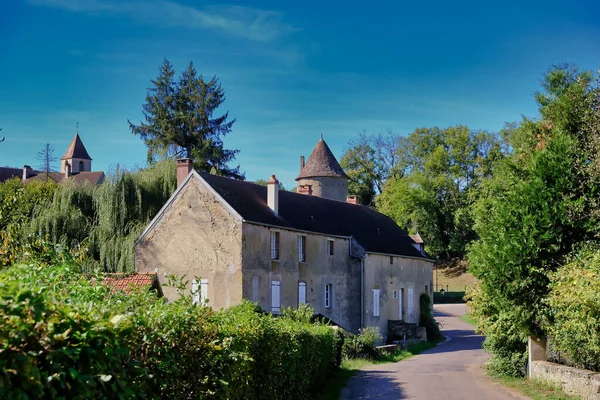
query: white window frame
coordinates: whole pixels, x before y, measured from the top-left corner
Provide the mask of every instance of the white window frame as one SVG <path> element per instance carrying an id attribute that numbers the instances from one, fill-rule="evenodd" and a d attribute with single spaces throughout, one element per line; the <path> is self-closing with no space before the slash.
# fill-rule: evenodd
<path id="1" fill-rule="evenodd" d="M 203 305 L 207 303 L 208 297 L 208 279 L 201 279 L 199 280 L 193 279 L 191 283 L 192 285 L 192 304 L 196 304 Z"/>
<path id="2" fill-rule="evenodd" d="M 271 280 L 271 311 L 277 313 L 281 312 L 281 282 L 277 280 L 273 280 L 272 282 Z M 277 296 L 275 296 L 275 293 L 277 293 Z"/>
<path id="3" fill-rule="evenodd" d="M 279 260 L 280 256 L 280 233 L 277 231 L 271 231 L 270 240 L 270 245 L 271 259 L 274 260 Z"/>
<path id="4" fill-rule="evenodd" d="M 327 283 L 325 286 L 325 299 L 324 297 L 325 304 L 325 308 L 332 308 L 332 298 L 333 286 L 331 283 Z"/>
<path id="5" fill-rule="evenodd" d="M 329 256 L 333 256 L 335 251 L 334 240 L 330 239 L 327 239 L 327 255 Z"/>
<path id="6" fill-rule="evenodd" d="M 298 305 L 303 304 L 307 304 L 306 296 L 307 294 L 307 286 L 305 282 L 299 282 L 298 285 Z"/>
<path id="7" fill-rule="evenodd" d="M 298 238 L 298 261 L 301 262 L 306 262 L 306 245 L 307 239 L 306 235 L 299 235 Z"/>
<path id="8" fill-rule="evenodd" d="M 378 317 L 380 316 L 380 289 L 373 289 L 373 316 Z"/>

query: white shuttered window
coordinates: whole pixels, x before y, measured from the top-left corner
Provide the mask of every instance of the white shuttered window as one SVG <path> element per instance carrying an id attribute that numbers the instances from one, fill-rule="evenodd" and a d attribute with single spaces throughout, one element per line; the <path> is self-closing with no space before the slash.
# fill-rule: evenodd
<path id="1" fill-rule="evenodd" d="M 373 316 L 380 316 L 380 301 L 379 303 L 380 297 L 380 290 L 378 289 L 373 289 Z"/>
<path id="2" fill-rule="evenodd" d="M 196 280 L 192 280 L 192 303 L 194 304 L 198 304 L 200 303 L 200 299 L 199 286 L 197 281 Z"/>
<path id="3" fill-rule="evenodd" d="M 271 232 L 271 259 L 274 260 L 278 260 L 279 258 L 279 243 L 280 233 L 278 232 Z"/>
<path id="4" fill-rule="evenodd" d="M 205 304 L 208 298 L 208 279 L 202 279 L 198 281 L 194 279 L 192 282 L 192 300 L 193 304 Z"/>
<path id="5" fill-rule="evenodd" d="M 325 289 L 325 308 L 331 308 L 332 306 L 332 284 L 326 284 Z"/>
<path id="6" fill-rule="evenodd" d="M 304 282 L 299 282 L 298 287 L 298 304 L 306 304 L 306 283 Z"/>
<path id="7" fill-rule="evenodd" d="M 305 262 L 306 260 L 306 236 L 301 235 L 299 236 L 298 237 L 298 258 L 299 262 Z"/>
<path id="8" fill-rule="evenodd" d="M 272 281 L 271 285 L 272 303 L 272 312 L 280 312 L 281 307 L 280 290 L 280 281 Z"/>

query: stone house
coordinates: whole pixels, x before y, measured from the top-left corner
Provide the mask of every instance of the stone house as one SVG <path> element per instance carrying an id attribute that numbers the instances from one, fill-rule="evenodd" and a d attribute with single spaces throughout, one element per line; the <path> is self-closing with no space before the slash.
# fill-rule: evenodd
<path id="1" fill-rule="evenodd" d="M 385 335 L 388 320 L 418 322 L 420 293 L 432 293 L 433 262 L 413 239 L 390 218 L 368 207 L 356 204 L 356 197 L 347 197 L 347 177 L 325 142 L 320 140 L 305 165 L 302 156 L 297 193 L 279 190 L 275 175 L 267 182 L 267 187 L 194 171 L 190 159 L 178 160 L 178 188 L 137 240 L 135 247 L 136 271 L 140 273 L 156 272 L 162 284 L 170 274 L 184 277 L 195 300 L 216 308 L 230 307 L 245 299 L 258 303 L 266 311 L 279 313 L 282 307 L 294 307 L 304 302 L 343 328 L 356 332 L 360 327 L 377 326 Z M 164 294 L 169 300 L 178 296 L 175 288 L 163 287 Z"/>

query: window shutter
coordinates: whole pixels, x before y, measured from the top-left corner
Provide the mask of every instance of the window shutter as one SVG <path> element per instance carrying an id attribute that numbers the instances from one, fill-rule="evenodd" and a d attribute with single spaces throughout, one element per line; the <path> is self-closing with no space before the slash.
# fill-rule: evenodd
<path id="1" fill-rule="evenodd" d="M 201 279 L 200 282 L 200 294 L 199 299 L 201 303 L 201 304 L 205 304 L 208 299 L 208 280 L 206 279 Z"/>
<path id="2" fill-rule="evenodd" d="M 198 283 L 196 280 L 192 280 L 192 304 L 199 304 L 200 300 L 200 295 L 199 290 Z"/>
<path id="3" fill-rule="evenodd" d="M 298 303 L 301 304 L 306 304 L 306 283 L 302 282 L 300 282 L 298 286 Z"/>
<path id="4" fill-rule="evenodd" d="M 281 305 L 280 294 L 280 281 L 272 281 L 271 289 L 272 293 L 272 312 L 279 312 L 280 310 Z"/>
<path id="5" fill-rule="evenodd" d="M 380 298 L 380 290 L 378 289 L 373 289 L 373 315 L 378 317 L 379 315 L 380 317 L 380 306 L 379 302 Z"/>

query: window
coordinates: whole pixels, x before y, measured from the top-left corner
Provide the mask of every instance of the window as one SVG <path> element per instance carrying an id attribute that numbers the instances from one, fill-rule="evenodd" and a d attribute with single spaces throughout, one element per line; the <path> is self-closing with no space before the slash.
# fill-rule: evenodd
<path id="1" fill-rule="evenodd" d="M 373 289 L 373 316 L 379 317 L 380 315 L 380 306 L 379 302 L 380 298 L 380 290 L 378 289 Z"/>
<path id="2" fill-rule="evenodd" d="M 84 163 L 83 161 L 79 161 L 79 172 L 83 172 L 84 170 Z"/>
<path id="3" fill-rule="evenodd" d="M 298 287 L 298 304 L 306 304 L 306 283 L 304 282 L 299 282 Z"/>
<path id="4" fill-rule="evenodd" d="M 198 282 L 195 278 L 192 282 L 192 300 L 193 304 L 205 304 L 208 299 L 208 279 L 202 279 Z"/>
<path id="5" fill-rule="evenodd" d="M 393 265 L 393 256 L 390 256 L 389 259 L 389 264 L 392 265 Z"/>
<path id="6" fill-rule="evenodd" d="M 301 235 L 299 236 L 298 237 L 298 258 L 299 262 L 305 262 L 306 260 L 306 236 Z"/>
<path id="7" fill-rule="evenodd" d="M 273 312 L 279 312 L 281 308 L 280 291 L 280 281 L 272 281 L 271 284 L 271 295 L 272 293 L 271 310 Z"/>
<path id="8" fill-rule="evenodd" d="M 280 233 L 278 232 L 271 232 L 271 259 L 274 260 L 278 260 L 279 258 L 279 243 Z"/>
<path id="9" fill-rule="evenodd" d="M 428 294 L 429 294 L 428 287 L 428 285 L 425 285 L 425 293 Z"/>
<path id="10" fill-rule="evenodd" d="M 332 240 L 328 240 L 327 243 L 327 253 L 329 256 L 333 256 L 334 254 L 334 241 Z"/>
<path id="11" fill-rule="evenodd" d="M 331 308 L 332 306 L 332 284 L 326 284 L 325 289 L 325 308 Z"/>

